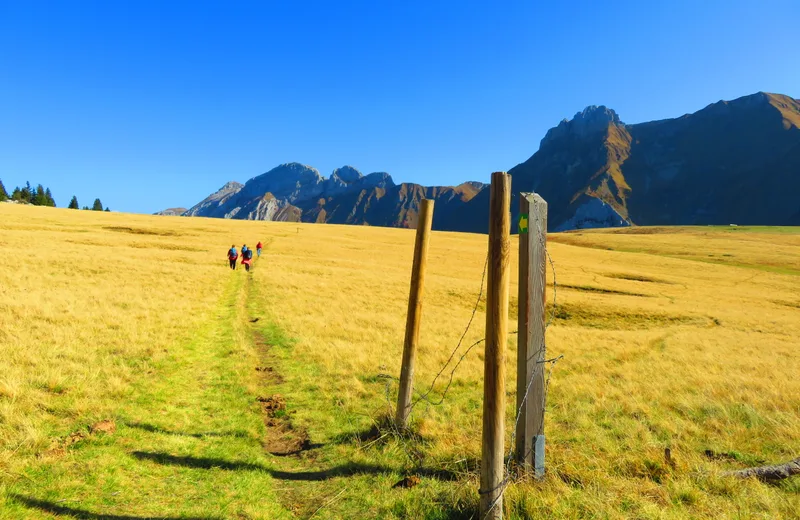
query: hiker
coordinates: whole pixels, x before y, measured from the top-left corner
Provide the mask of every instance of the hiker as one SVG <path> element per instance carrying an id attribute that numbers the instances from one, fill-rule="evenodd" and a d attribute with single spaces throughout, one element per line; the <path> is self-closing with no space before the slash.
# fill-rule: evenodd
<path id="1" fill-rule="evenodd" d="M 253 253 L 251 249 L 249 249 L 245 246 L 243 246 L 242 254 L 243 260 L 242 258 L 242 263 L 245 267 L 246 271 L 250 271 L 252 261 L 252 257 Z"/>
<path id="2" fill-rule="evenodd" d="M 257 256 L 260 257 L 261 255 L 262 250 L 263 246 L 261 242 L 259 241 L 256 246 Z"/>
<path id="3" fill-rule="evenodd" d="M 228 259 L 230 264 L 230 268 L 235 271 L 238 257 L 238 253 L 235 245 L 232 245 L 228 252 Z"/>

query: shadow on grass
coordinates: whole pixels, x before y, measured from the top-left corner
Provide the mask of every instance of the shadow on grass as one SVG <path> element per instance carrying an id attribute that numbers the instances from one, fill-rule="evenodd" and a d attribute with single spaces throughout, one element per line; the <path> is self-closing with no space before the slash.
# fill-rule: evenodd
<path id="1" fill-rule="evenodd" d="M 387 444 L 392 440 L 400 442 L 411 441 L 418 444 L 424 444 L 430 441 L 413 428 L 403 429 L 399 429 L 394 426 L 392 417 L 384 416 L 374 420 L 372 425 L 362 430 L 345 432 L 338 434 L 332 439 L 335 444 L 378 445 L 378 446 Z"/>
<path id="2" fill-rule="evenodd" d="M 284 452 L 272 450 L 271 452 L 267 447 L 267 451 L 272 455 L 278 457 L 289 457 L 296 456 L 304 452 L 324 447 L 326 445 L 323 443 L 312 443 L 306 440 L 306 442 L 304 442 L 295 450 L 288 451 Z"/>
<path id="3" fill-rule="evenodd" d="M 62 505 L 48 501 L 33 498 L 14 494 L 9 496 L 16 501 L 31 509 L 35 509 L 58 516 L 68 516 L 72 518 L 86 520 L 146 520 L 150 519 L 157 520 L 223 520 L 219 517 L 194 517 L 190 516 L 170 517 L 163 517 L 120 515 L 95 513 Z"/>
<path id="4" fill-rule="evenodd" d="M 274 478 L 289 481 L 322 481 L 340 477 L 363 475 L 392 474 L 402 474 L 403 470 L 378 465 L 355 463 L 348 463 L 324 470 L 291 472 L 273 469 L 259 464 L 244 462 L 232 462 L 221 459 L 184 456 L 178 456 L 157 452 L 147 452 L 135 451 L 130 454 L 140 460 L 145 460 L 164 465 L 178 466 L 196 469 L 220 469 L 232 471 L 260 471 L 268 473 Z M 457 480 L 458 476 L 454 473 L 449 471 L 426 468 L 418 468 L 410 472 L 415 475 L 446 481 Z"/>
<path id="5" fill-rule="evenodd" d="M 249 438 L 250 434 L 246 431 L 236 430 L 225 432 L 206 432 L 194 433 L 171 430 L 154 425 L 145 423 L 132 422 L 125 425 L 128 427 L 145 431 L 152 433 L 156 433 L 168 435 L 190 437 L 194 438 L 215 437 L 224 437 Z"/>
<path id="6" fill-rule="evenodd" d="M 450 507 L 445 507 L 427 513 L 422 517 L 426 520 L 480 520 L 480 515 L 477 507 L 469 509 L 461 509 Z"/>

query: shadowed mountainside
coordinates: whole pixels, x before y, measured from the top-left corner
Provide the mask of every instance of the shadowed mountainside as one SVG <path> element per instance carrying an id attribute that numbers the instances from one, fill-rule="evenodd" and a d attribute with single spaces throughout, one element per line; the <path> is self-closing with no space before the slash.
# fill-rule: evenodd
<path id="1" fill-rule="evenodd" d="M 539 150 L 528 160 L 510 170 L 513 192 L 535 191 L 548 201 L 550 230 L 637 225 L 694 225 L 723 224 L 800 225 L 800 102 L 788 96 L 758 93 L 729 102 L 721 101 L 692 114 L 673 119 L 630 125 L 624 125 L 614 111 L 605 107 L 590 107 L 549 131 L 542 141 Z M 488 194 L 480 194 L 448 217 L 444 227 L 452 230 L 485 232 L 488 228 Z"/>
<path id="2" fill-rule="evenodd" d="M 288 162 L 250 180 L 245 184 L 228 183 L 220 190 L 184 213 L 187 216 L 201 216 L 236 219 L 371 225 L 397 227 L 415 227 L 420 201 L 427 198 L 437 200 L 440 219 L 450 212 L 454 206 L 462 205 L 476 195 L 485 185 L 475 182 L 468 182 L 455 187 L 425 187 L 410 183 L 396 184 L 388 173 L 378 172 L 365 175 L 349 165 L 336 169 L 329 178 L 325 178 L 314 168 L 297 163 Z"/>

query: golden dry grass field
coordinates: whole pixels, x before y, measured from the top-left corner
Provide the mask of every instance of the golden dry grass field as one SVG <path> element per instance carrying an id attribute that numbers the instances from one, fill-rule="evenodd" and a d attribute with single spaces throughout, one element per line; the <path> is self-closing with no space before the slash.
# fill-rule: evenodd
<path id="1" fill-rule="evenodd" d="M 416 438 L 369 434 L 396 398 L 414 235 L 413 230 L 161 217 L 0 205 L 0 517 L 117 519 L 476 518 L 482 389 L 482 349 L 474 348 L 456 371 L 452 387 L 441 405 L 419 405 L 412 415 Z M 543 482 L 511 484 L 505 505 L 507 518 L 775 519 L 800 517 L 800 485 L 797 478 L 772 485 L 720 476 L 726 470 L 790 460 L 800 454 L 800 230 L 787 228 L 636 228 L 550 235 L 549 249 L 556 267 L 557 304 L 547 338 L 549 356 L 564 355 L 553 370 L 547 410 L 548 473 Z M 478 295 L 487 246 L 486 236 L 435 232 L 432 237 L 416 378 L 418 390 L 429 384 L 463 334 Z M 260 239 L 267 248 L 251 273 L 228 270 L 224 254 L 231 243 L 253 245 Z M 514 414 L 516 340 L 508 340 L 508 434 Z M 460 352 L 483 335 L 483 304 Z M 419 476 L 419 484 L 409 489 L 393 487 L 406 476 Z M 674 464 L 667 464 L 663 449 L 670 448 Z"/>

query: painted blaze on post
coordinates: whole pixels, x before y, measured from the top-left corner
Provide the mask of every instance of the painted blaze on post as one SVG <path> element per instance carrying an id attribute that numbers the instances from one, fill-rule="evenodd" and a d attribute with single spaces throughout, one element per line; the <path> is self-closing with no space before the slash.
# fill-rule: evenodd
<path id="1" fill-rule="evenodd" d="M 518 225 L 519 223 L 519 233 L 527 233 L 528 231 L 528 224 L 529 218 L 528 214 L 521 214 L 520 213 Z"/>

